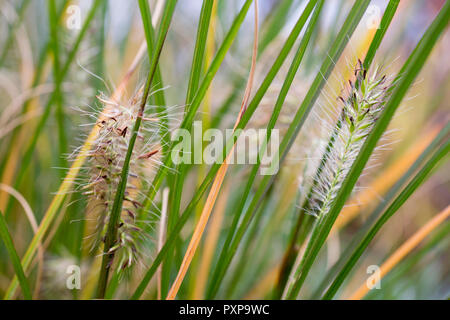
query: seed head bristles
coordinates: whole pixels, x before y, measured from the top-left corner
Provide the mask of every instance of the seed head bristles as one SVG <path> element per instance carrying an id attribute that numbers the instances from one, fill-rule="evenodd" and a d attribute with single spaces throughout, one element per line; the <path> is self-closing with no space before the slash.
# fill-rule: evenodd
<path id="1" fill-rule="evenodd" d="M 353 78 L 348 80 L 337 99 L 339 116 L 336 124 L 330 130 L 335 136 L 331 149 L 323 155 L 324 164 L 321 172 L 313 186 L 312 193 L 309 199 L 308 213 L 320 218 L 328 212 L 333 201 L 366 138 L 372 129 L 383 109 L 389 92 L 388 80 L 386 75 L 382 75 L 378 68 L 370 74 L 363 66 L 359 59 L 353 74 Z"/>
<path id="2" fill-rule="evenodd" d="M 139 102 L 142 92 L 138 92 L 126 105 L 110 100 L 104 96 L 99 96 L 98 99 L 104 106 L 103 112 L 99 115 L 96 125 L 100 127 L 99 134 L 88 154 L 88 170 L 89 181 L 83 188 L 83 193 L 93 198 L 102 208 L 98 219 L 96 232 L 99 238 L 103 239 L 109 219 L 110 212 L 119 181 L 133 126 L 140 108 Z M 131 157 L 129 175 L 124 198 L 124 202 L 119 224 L 117 242 L 111 247 L 110 252 L 115 252 L 119 266 L 123 269 L 135 263 L 139 255 L 138 244 L 142 241 L 143 234 L 136 218 L 146 196 L 140 190 L 142 185 L 149 185 L 154 172 L 151 168 L 158 164 L 157 159 L 160 155 L 161 146 L 159 133 L 160 127 L 159 121 L 152 115 L 144 115 L 142 125 Z"/>

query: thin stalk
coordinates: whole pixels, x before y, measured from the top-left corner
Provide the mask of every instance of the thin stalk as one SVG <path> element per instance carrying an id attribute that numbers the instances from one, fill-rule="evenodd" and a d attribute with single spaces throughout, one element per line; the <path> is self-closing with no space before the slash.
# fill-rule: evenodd
<path id="1" fill-rule="evenodd" d="M 129 165 L 134 146 L 137 138 L 145 107 L 157 67 L 158 63 L 174 11 L 177 0 L 168 0 L 165 10 L 158 35 L 158 39 L 155 47 L 155 51 L 152 57 L 149 74 L 145 86 L 140 108 L 133 128 L 124 162 L 120 179 L 117 189 L 110 215 L 110 219 L 108 223 L 104 246 L 102 263 L 99 277 L 97 297 L 101 299 L 105 296 L 109 272 L 114 258 L 114 252 L 111 252 L 111 247 L 116 243 L 118 222 L 122 209 L 129 170 Z"/>

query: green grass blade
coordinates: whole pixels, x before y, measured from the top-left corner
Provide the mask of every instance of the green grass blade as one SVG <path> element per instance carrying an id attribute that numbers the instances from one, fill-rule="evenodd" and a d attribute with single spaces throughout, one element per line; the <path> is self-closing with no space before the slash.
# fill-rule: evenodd
<path id="1" fill-rule="evenodd" d="M 243 240 L 243 244 L 241 244 L 241 257 L 246 257 L 250 255 L 256 248 L 255 242 L 257 242 L 257 234 L 262 231 L 260 230 L 264 227 L 262 221 L 264 217 L 265 210 L 267 210 L 268 205 L 270 202 L 270 197 L 266 197 L 263 203 L 256 212 L 249 231 L 247 236 Z M 240 285 L 242 281 L 242 277 L 245 276 L 245 272 L 243 272 L 250 261 L 248 259 L 242 258 L 238 262 L 235 268 L 233 268 L 234 272 L 229 281 L 228 286 L 225 291 L 224 299 L 231 299 L 233 294 L 236 289 Z M 257 244 L 260 246 L 263 244 L 259 243 Z"/>
<path id="2" fill-rule="evenodd" d="M 161 124 L 161 136 L 162 154 L 167 155 L 169 151 L 170 146 L 170 142 L 169 123 L 167 115 L 167 111 L 165 107 L 165 101 L 164 94 L 163 90 L 160 90 L 155 93 L 155 103 L 159 106 L 157 111 L 162 115 L 160 122 Z M 144 27 L 146 38 L 148 48 L 149 60 L 151 60 L 151 56 L 154 49 L 154 32 L 152 24 L 150 9 L 147 0 L 140 0 L 139 3 L 140 10 Z M 155 90 L 163 88 L 162 78 L 159 67 L 158 65 L 155 75 Z M 167 281 L 167 285 L 162 287 L 168 287 L 168 279 Z M 144 210 L 141 214 L 145 214 Z"/>
<path id="3" fill-rule="evenodd" d="M 252 0 L 246 0 L 239 13 L 236 17 L 233 23 L 222 44 L 219 48 L 209 68 L 208 69 L 200 86 L 196 92 L 188 111 L 181 125 L 181 128 L 190 128 L 196 113 L 212 81 L 236 36 L 239 29 L 247 13 L 252 2 Z"/>
<path id="4" fill-rule="evenodd" d="M 23 293 L 25 299 L 30 300 L 32 299 L 32 297 L 29 285 L 20 261 L 20 259 L 14 247 L 13 241 L 7 227 L 7 224 L 4 217 L 0 211 L 0 235 L 4 243 L 9 254 L 17 277 Z"/>
<path id="5" fill-rule="evenodd" d="M 163 84 L 162 77 L 160 69 L 158 64 L 155 74 L 154 79 L 154 83 L 155 93 L 151 97 L 154 101 L 157 106 L 156 112 L 161 115 L 160 119 L 161 129 L 161 136 L 163 153 L 167 153 L 170 141 L 169 126 L 169 122 L 167 118 L 167 114 L 165 98 L 164 91 L 160 89 L 162 89 L 164 85 Z M 149 61 L 151 61 L 152 53 L 154 50 L 154 44 L 155 38 L 150 9 L 147 1 L 143 1 L 139 0 L 139 5 L 143 23 L 147 45 L 147 49 Z"/>
<path id="6" fill-rule="evenodd" d="M 189 80 L 185 103 L 185 112 L 188 112 L 191 103 L 198 89 L 204 64 L 204 58 L 208 33 L 214 1 L 204 0 L 201 11 L 197 31 L 197 37 L 195 45 Z M 174 226 L 179 215 L 179 209 L 180 209 L 184 180 L 188 167 L 186 164 L 179 164 L 171 175 L 168 180 L 172 182 L 170 187 L 169 210 L 167 225 L 167 233 L 170 233 Z M 167 260 L 162 269 L 162 286 L 161 295 L 166 296 L 168 291 L 170 279 L 170 274 L 172 267 L 172 259 L 173 255 L 170 255 Z"/>
<path id="7" fill-rule="evenodd" d="M 204 57 L 209 26 L 211 18 L 211 14 L 213 6 L 214 1 L 204 0 L 201 11 L 199 21 L 197 32 L 196 44 L 194 50 L 192 65 L 191 69 L 186 98 L 186 105 L 187 111 L 189 108 L 189 104 L 193 99 L 195 95 L 198 88 L 200 82 L 201 72 L 204 61 Z"/>
<path id="8" fill-rule="evenodd" d="M 155 47 L 155 51 L 152 56 L 149 74 L 145 85 L 144 92 L 140 106 L 140 110 L 135 122 L 130 139 L 122 170 L 120 179 L 115 196 L 113 206 L 111 210 L 110 217 L 107 228 L 105 239 L 102 262 L 99 279 L 98 291 L 97 298 L 103 298 L 106 291 L 109 272 L 114 257 L 114 253 L 109 251 L 116 241 L 118 222 L 122 209 L 128 177 L 130 160 L 139 130 L 148 96 L 153 82 L 160 56 L 173 15 L 177 0 L 169 0 L 166 5 L 158 34 L 158 38 Z"/>
<path id="9" fill-rule="evenodd" d="M 304 263 L 302 263 L 301 274 L 296 280 L 289 292 L 288 298 L 294 299 L 297 295 L 319 251 L 326 239 L 336 219 L 364 168 L 378 141 L 384 132 L 397 108 L 423 65 L 437 40 L 449 21 L 450 7 L 450 3 L 447 2 L 426 32 L 402 69 L 400 73 L 401 77 L 375 126 L 367 138 L 356 159 L 342 185 L 331 207 L 330 211 L 321 223 L 315 230 L 312 239 L 309 243 L 305 253 Z"/>
<path id="10" fill-rule="evenodd" d="M 66 129 L 64 123 L 63 96 L 61 90 L 60 66 L 59 45 L 59 40 L 58 31 L 59 27 L 55 0 L 50 0 L 48 3 L 49 20 L 51 41 L 50 42 L 53 53 L 53 71 L 55 87 L 53 92 L 56 108 L 56 116 L 58 133 L 59 161 L 59 168 L 67 168 L 67 162 L 65 158 L 67 151 L 67 139 L 65 131 Z M 60 170 L 61 179 L 64 175 L 64 171 Z"/>

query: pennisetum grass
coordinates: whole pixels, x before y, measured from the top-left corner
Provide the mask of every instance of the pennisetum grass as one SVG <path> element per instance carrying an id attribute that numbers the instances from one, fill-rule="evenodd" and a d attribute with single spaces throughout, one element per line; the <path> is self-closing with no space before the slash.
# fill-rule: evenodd
<path id="1" fill-rule="evenodd" d="M 336 201 L 330 209 L 328 216 L 324 220 L 321 226 L 317 227 L 317 232 L 313 232 L 312 239 L 309 243 L 305 253 L 305 261 L 302 267 L 302 273 L 295 281 L 287 297 L 292 299 L 296 297 L 312 265 L 332 226 L 363 169 L 376 144 L 388 125 L 396 109 L 399 105 L 407 90 L 423 65 L 431 49 L 432 44 L 436 41 L 445 26 L 446 10 L 450 10 L 450 5 L 446 4 L 422 38 L 417 47 L 413 52 L 403 67 L 400 73 L 402 77 L 396 85 L 394 90 L 376 124 L 364 143 L 355 160 L 339 191 L 336 196 Z"/>
<path id="2" fill-rule="evenodd" d="M 105 97 L 98 97 L 104 106 L 96 125 L 100 127 L 98 135 L 89 152 L 87 164 L 89 168 L 88 173 L 90 177 L 88 183 L 82 188 L 84 194 L 92 196 L 102 209 L 97 222 L 98 233 L 103 237 L 105 236 L 105 227 L 109 221 L 109 217 L 114 199 L 115 192 L 119 184 L 121 171 L 125 160 L 125 154 L 130 141 L 131 129 L 139 113 L 139 103 L 143 93 L 138 91 L 127 105 L 122 105 Z M 159 148 L 158 127 L 153 125 L 157 119 L 143 117 L 143 124 L 130 160 L 129 177 L 125 191 L 124 198 L 125 203 L 119 220 L 118 235 L 118 242 L 108 252 L 121 252 L 118 264 L 122 269 L 136 262 L 138 251 L 137 243 L 142 233 L 136 222 L 136 218 L 138 211 L 142 205 L 142 195 L 139 191 L 140 186 L 147 183 L 151 176 L 152 170 L 152 159 L 158 156 Z"/>
<path id="3" fill-rule="evenodd" d="M 377 68 L 372 73 L 364 68 L 363 64 L 359 58 L 354 71 L 354 78 L 348 80 L 337 99 L 339 116 L 336 124 L 328 130 L 332 135 L 329 140 L 330 144 L 324 148 L 324 153 L 320 160 L 318 174 L 315 178 L 310 194 L 304 207 L 306 213 L 317 218 L 316 226 L 320 225 L 320 223 L 329 212 L 331 205 L 335 201 L 336 195 L 354 162 L 365 140 L 370 133 L 383 110 L 389 95 L 391 80 Z M 295 280 L 299 275 L 302 267 L 301 262 L 290 278 Z M 290 296 L 292 283 L 287 286 L 286 296 Z"/>
<path id="4" fill-rule="evenodd" d="M 105 294 L 107 285 L 109 271 L 112 266 L 114 255 L 114 247 L 117 246 L 118 233 L 120 215 L 123 208 L 123 202 L 125 199 L 128 180 L 130 172 L 130 164 L 132 160 L 133 152 L 139 133 L 140 126 L 144 118 L 144 114 L 146 103 L 154 78 L 164 42 L 167 34 L 175 7 L 177 0 L 172 0 L 167 2 L 163 15 L 161 26 L 159 31 L 154 53 L 152 57 L 149 74 L 145 85 L 139 106 L 135 115 L 134 123 L 132 127 L 130 139 L 127 145 L 127 149 L 124 157 L 120 174 L 120 179 L 117 186 L 105 236 L 102 264 L 100 272 L 98 288 L 98 297 L 103 298 Z M 147 154 L 154 154 L 155 150 L 153 150 L 148 153 L 140 156 L 147 157 Z M 119 128 L 122 134 L 128 128 Z"/>
<path id="5" fill-rule="evenodd" d="M 448 249 L 448 199 L 445 187 L 448 168 L 449 129 L 445 95 L 450 80 L 446 59 L 450 2 L 443 2 L 441 7 L 424 2 L 376 1 L 340 1 L 337 5 L 324 0 L 242 1 L 197 0 L 193 1 L 162 0 L 129 2 L 89 1 L 45 1 L 45 6 L 31 0 L 0 3 L 0 92 L 2 129 L 0 135 L 0 293 L 7 299 L 178 299 L 302 298 L 323 299 L 448 298 L 446 255 L 434 254 Z M 176 163 L 171 154 L 176 151 L 175 130 L 180 128 L 203 153 L 208 149 L 203 136 L 196 136 L 196 120 L 202 120 L 201 130 L 233 128 L 235 135 L 224 140 L 216 163 Z M 264 154 L 274 140 L 271 133 L 280 133 L 278 171 L 262 176 L 263 161 L 232 165 L 227 161 L 245 129 L 265 129 L 255 150 L 244 150 L 243 155 Z M 368 265 L 380 262 L 382 289 L 367 291 L 365 272 Z M 67 265 L 80 266 L 81 290 L 66 288 Z M 377 170 L 369 170 L 369 161 L 376 150 Z M 415 108 L 407 113 L 395 112 L 404 103 Z M 85 124 L 86 113 L 93 121 Z"/>

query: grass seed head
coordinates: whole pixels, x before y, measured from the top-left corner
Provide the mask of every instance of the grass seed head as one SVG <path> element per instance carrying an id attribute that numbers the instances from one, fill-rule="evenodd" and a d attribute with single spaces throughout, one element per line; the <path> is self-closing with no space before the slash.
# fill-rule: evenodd
<path id="1" fill-rule="evenodd" d="M 370 73 L 364 67 L 359 59 L 354 71 L 354 78 L 348 80 L 337 99 L 338 111 L 340 115 L 334 127 L 332 135 L 329 139 L 333 141 L 331 149 L 322 156 L 324 163 L 322 171 L 316 178 L 309 201 L 308 213 L 319 217 L 327 213 L 329 209 L 363 144 L 382 112 L 389 93 L 389 87 L 387 77 L 381 73 L 379 68 Z"/>
<path id="2" fill-rule="evenodd" d="M 111 101 L 104 97 L 99 97 L 99 101 L 103 104 L 104 110 L 98 119 L 96 125 L 100 127 L 98 136 L 93 145 L 88 155 L 89 171 L 89 181 L 84 187 L 84 191 L 98 202 L 104 208 L 99 216 L 97 226 L 97 231 L 100 235 L 100 239 L 104 237 L 109 219 L 109 215 L 120 178 L 129 142 L 139 109 L 139 92 L 130 101 L 128 105 L 123 105 L 114 101 Z M 118 227 L 118 234 L 116 243 L 111 247 L 110 252 L 115 252 L 120 268 L 126 268 L 136 262 L 139 256 L 139 244 L 143 234 L 141 230 L 137 225 L 137 218 L 145 196 L 140 190 L 143 185 L 148 185 L 154 171 L 149 163 L 154 163 L 160 149 L 158 121 L 145 117 L 132 154 L 121 216 Z"/>

